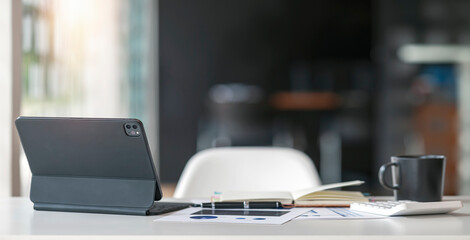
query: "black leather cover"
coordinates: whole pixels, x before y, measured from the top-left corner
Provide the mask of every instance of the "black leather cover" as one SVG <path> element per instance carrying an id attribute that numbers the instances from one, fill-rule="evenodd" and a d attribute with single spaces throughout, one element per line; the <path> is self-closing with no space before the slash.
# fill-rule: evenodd
<path id="1" fill-rule="evenodd" d="M 157 176 L 150 153 L 142 123 L 136 119 L 63 118 L 49 118 L 21 117 L 16 120 L 16 125 L 33 175 L 31 185 L 30 199 L 34 204 L 35 209 L 42 210 L 124 214 L 147 215 L 155 200 L 159 200 L 162 196 Z M 138 125 L 140 136 L 127 136 L 123 125 L 127 124 Z"/>

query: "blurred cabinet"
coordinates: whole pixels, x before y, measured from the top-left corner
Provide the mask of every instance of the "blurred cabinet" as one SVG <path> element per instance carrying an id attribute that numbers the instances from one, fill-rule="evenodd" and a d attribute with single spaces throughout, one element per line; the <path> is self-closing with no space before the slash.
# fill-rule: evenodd
<path id="1" fill-rule="evenodd" d="M 424 152 L 428 154 L 437 154 L 446 156 L 446 165 L 444 195 L 454 195 L 458 194 L 458 189 L 457 154 L 458 150 L 457 133 L 457 110 L 455 106 L 450 104 L 430 104 L 424 104 L 416 108 L 413 115 L 413 121 L 414 127 L 423 142 Z"/>

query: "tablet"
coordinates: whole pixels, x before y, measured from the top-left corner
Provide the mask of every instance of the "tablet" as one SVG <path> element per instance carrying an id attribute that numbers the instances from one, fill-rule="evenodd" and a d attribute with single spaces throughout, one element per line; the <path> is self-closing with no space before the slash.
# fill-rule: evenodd
<path id="1" fill-rule="evenodd" d="M 138 119 L 112 118 L 61 118 L 39 117 L 19 117 L 15 122 L 32 174 L 30 198 L 37 210 L 71 211 L 84 212 L 131 214 L 148 215 L 154 213 L 150 210 L 156 207 L 154 203 L 162 198 L 162 194 L 156 170 L 151 155 L 143 124 Z"/>

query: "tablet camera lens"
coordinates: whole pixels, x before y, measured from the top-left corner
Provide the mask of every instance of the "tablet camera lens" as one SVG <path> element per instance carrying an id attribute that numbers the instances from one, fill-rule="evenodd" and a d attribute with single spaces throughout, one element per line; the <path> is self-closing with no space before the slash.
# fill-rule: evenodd
<path id="1" fill-rule="evenodd" d="M 128 123 L 124 123 L 124 126 L 123 124 L 125 134 L 130 137 L 139 137 L 141 134 L 141 130 L 138 124 L 137 124 L 133 122 L 126 122 Z"/>

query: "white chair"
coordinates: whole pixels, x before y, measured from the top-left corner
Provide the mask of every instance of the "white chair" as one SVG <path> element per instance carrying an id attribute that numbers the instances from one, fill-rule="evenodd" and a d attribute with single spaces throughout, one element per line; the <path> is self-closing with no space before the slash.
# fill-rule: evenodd
<path id="1" fill-rule="evenodd" d="M 289 191 L 314 187 L 322 185 L 315 167 L 311 159 L 303 153 L 297 150 L 288 148 L 268 147 L 228 147 L 226 148 L 215 148 L 204 150 L 196 154 L 189 160 L 184 169 L 177 185 L 174 195 L 175 198 L 210 198 L 214 193 L 214 191 L 220 192 L 227 191 Z"/>

